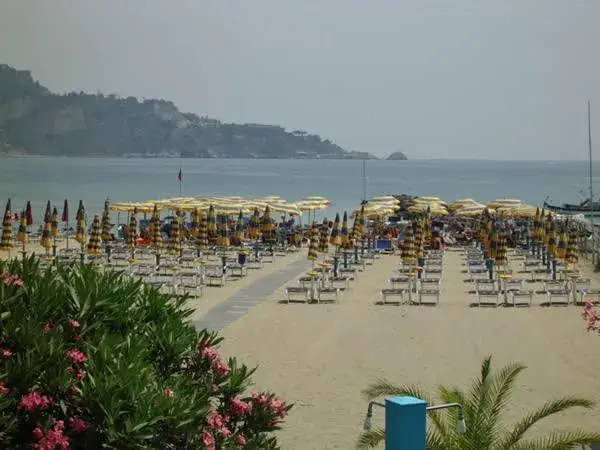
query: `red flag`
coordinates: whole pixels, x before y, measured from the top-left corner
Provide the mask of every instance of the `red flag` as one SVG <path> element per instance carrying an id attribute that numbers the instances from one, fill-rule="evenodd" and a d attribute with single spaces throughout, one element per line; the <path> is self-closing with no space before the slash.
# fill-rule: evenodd
<path id="1" fill-rule="evenodd" d="M 182 170 L 180 167 L 178 174 L 178 179 L 181 183 L 182 179 Z"/>

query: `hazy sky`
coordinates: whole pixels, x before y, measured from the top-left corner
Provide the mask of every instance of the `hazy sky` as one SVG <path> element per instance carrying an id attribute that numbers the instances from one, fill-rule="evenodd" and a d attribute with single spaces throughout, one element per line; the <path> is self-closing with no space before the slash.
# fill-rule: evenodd
<path id="1" fill-rule="evenodd" d="M 227 121 L 277 124 L 320 134 L 347 149 L 370 151 L 380 156 L 400 149 L 413 158 L 582 159 L 587 157 L 587 98 L 592 100 L 592 128 L 600 147 L 600 0 L 368 0 L 171 0 L 1 0 L 0 5 L 0 62 L 33 71 L 34 77 L 54 91 L 82 90 L 173 100 L 181 109 Z"/>

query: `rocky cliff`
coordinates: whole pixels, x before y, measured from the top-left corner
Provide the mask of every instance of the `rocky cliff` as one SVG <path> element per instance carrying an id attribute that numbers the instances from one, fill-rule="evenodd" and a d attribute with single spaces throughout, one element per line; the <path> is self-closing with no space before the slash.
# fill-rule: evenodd
<path id="1" fill-rule="evenodd" d="M 182 113 L 173 103 L 162 100 L 139 100 L 133 97 L 122 98 L 114 95 L 90 94 L 82 92 L 59 95 L 51 92 L 33 79 L 29 71 L 18 70 L 6 65 L 0 65 L 0 153 L 70 156 L 192 157 L 205 158 L 299 158 L 362 159 L 374 156 L 360 152 L 349 152 L 328 140 L 300 130 L 289 132 L 282 127 L 274 125 L 227 123 L 190 113 Z"/>

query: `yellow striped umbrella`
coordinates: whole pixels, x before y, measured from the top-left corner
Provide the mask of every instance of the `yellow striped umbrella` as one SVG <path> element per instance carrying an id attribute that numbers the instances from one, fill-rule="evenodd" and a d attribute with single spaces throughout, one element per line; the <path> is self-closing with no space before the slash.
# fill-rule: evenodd
<path id="1" fill-rule="evenodd" d="M 547 223 L 546 233 L 547 241 L 547 254 L 551 256 L 556 256 L 557 250 L 557 245 L 556 232 L 555 223 L 553 219 L 549 215 L 550 219 Z"/>
<path id="2" fill-rule="evenodd" d="M 207 232 L 208 240 L 209 244 L 214 245 L 217 243 L 217 237 L 218 239 L 217 230 L 216 213 L 213 205 L 211 204 L 209 207 L 207 218 Z"/>
<path id="3" fill-rule="evenodd" d="M 570 264 L 574 264 L 578 263 L 577 246 L 577 232 L 573 227 L 568 234 L 568 240 L 566 252 L 566 259 L 565 257 L 566 262 Z"/>
<path id="4" fill-rule="evenodd" d="M 488 255 L 489 258 L 495 260 L 498 252 L 499 240 L 499 235 L 496 227 L 493 223 L 490 233 L 489 231 L 488 244 L 489 248 Z"/>
<path id="5" fill-rule="evenodd" d="M 58 226 L 59 222 L 59 216 L 58 211 L 56 207 L 54 207 L 52 212 L 51 219 L 51 234 L 54 239 L 58 236 L 59 232 Z"/>
<path id="6" fill-rule="evenodd" d="M 314 262 L 318 257 L 318 235 L 317 224 L 314 220 L 310 232 L 310 243 L 309 245 L 307 259 Z"/>
<path id="7" fill-rule="evenodd" d="M 340 222 L 340 218 L 339 213 L 336 213 L 336 214 L 331 233 L 329 242 L 336 247 L 339 247 L 341 244 L 341 238 L 339 234 Z"/>
<path id="8" fill-rule="evenodd" d="M 151 224 L 151 244 L 154 249 L 158 253 L 163 246 L 163 240 L 161 232 L 161 228 L 159 212 L 157 207 L 155 206 L 152 213 Z"/>
<path id="9" fill-rule="evenodd" d="M 181 251 L 181 239 L 179 217 L 175 216 L 173 219 L 171 225 L 171 234 L 168 245 L 168 249 L 170 253 L 175 255 L 179 255 Z"/>
<path id="10" fill-rule="evenodd" d="M 424 254 L 423 245 L 423 236 L 424 232 L 423 225 L 423 219 L 413 221 L 414 239 L 414 252 L 416 258 L 423 258 Z"/>
<path id="11" fill-rule="evenodd" d="M 248 230 L 248 238 L 255 240 L 260 237 L 260 214 L 258 208 L 255 208 L 250 220 Z"/>
<path id="12" fill-rule="evenodd" d="M 100 219 L 98 215 L 94 215 L 94 217 L 88 243 L 87 248 L 88 253 L 93 254 L 99 254 L 100 250 L 101 228 Z"/>
<path id="13" fill-rule="evenodd" d="M 401 258 L 404 264 L 415 264 L 414 243 L 412 225 L 408 225 L 405 230 L 405 237 L 402 243 L 401 254 Z"/>
<path id="14" fill-rule="evenodd" d="M 25 245 L 28 241 L 27 227 L 26 222 L 26 215 L 24 211 L 23 211 L 20 216 L 20 222 L 16 239 L 23 244 L 23 250 L 25 250 Z"/>
<path id="15" fill-rule="evenodd" d="M 11 201 L 12 200 L 8 199 L 6 206 L 2 224 L 2 236 L 0 240 L 0 249 L 6 251 L 10 252 L 13 247 L 12 238 L 12 220 L 11 205 Z"/>
<path id="16" fill-rule="evenodd" d="M 346 249 L 348 249 L 352 247 L 351 242 L 349 235 L 348 222 L 348 216 L 346 211 L 344 211 L 340 235 L 340 244 L 341 248 Z"/>
<path id="17" fill-rule="evenodd" d="M 76 231 L 75 240 L 82 245 L 82 253 L 86 240 L 86 233 L 85 214 L 85 210 L 82 199 L 80 200 L 78 208 L 76 215 Z"/>
<path id="18" fill-rule="evenodd" d="M 110 216 L 109 203 L 107 200 L 104 205 L 104 208 L 101 220 L 101 238 L 104 243 L 112 241 L 112 236 L 110 232 L 111 225 L 110 224 Z"/>
<path id="19" fill-rule="evenodd" d="M 44 225 L 40 242 L 40 245 L 46 250 L 46 254 L 48 254 L 52 246 L 52 238 L 51 223 L 47 221 Z"/>
<path id="20" fill-rule="evenodd" d="M 200 209 L 196 208 L 192 210 L 190 215 L 191 219 L 190 230 L 190 239 L 194 239 L 197 237 L 199 228 L 198 218 L 199 210 Z"/>
<path id="21" fill-rule="evenodd" d="M 568 245 L 567 226 L 562 226 L 560 232 L 558 236 L 558 240 L 556 252 L 556 256 L 558 259 L 565 260 L 567 255 L 567 243 Z"/>
<path id="22" fill-rule="evenodd" d="M 48 199 L 44 215 L 44 223 L 50 223 L 52 219 L 52 212 L 50 199 L 49 201 Z"/>
<path id="23" fill-rule="evenodd" d="M 544 224 L 544 243 L 547 247 L 549 242 L 549 241 L 552 229 L 553 229 L 554 225 L 554 223 L 551 215 L 549 213 L 546 217 Z"/>
<path id="24" fill-rule="evenodd" d="M 244 220 L 243 213 L 240 209 L 236 223 L 235 233 L 236 239 L 240 240 L 239 241 L 240 246 L 241 245 L 245 237 L 244 230 Z"/>
<path id="25" fill-rule="evenodd" d="M 328 222 L 327 218 L 324 218 L 323 222 L 320 228 L 319 240 L 318 251 L 321 253 L 328 253 L 329 248 L 328 247 L 329 230 L 328 226 Z"/>
<path id="26" fill-rule="evenodd" d="M 203 211 L 199 211 L 198 216 L 199 228 L 195 243 L 196 250 L 203 250 L 207 248 L 208 244 L 208 235 L 207 220 L 206 216 Z"/>
<path id="27" fill-rule="evenodd" d="M 129 226 L 127 232 L 127 243 L 129 248 L 133 250 L 137 245 L 137 241 L 139 236 L 137 216 L 137 209 L 134 209 L 130 216 Z"/>
<path id="28" fill-rule="evenodd" d="M 498 231 L 498 240 L 495 257 L 495 263 L 498 265 L 505 265 L 507 262 L 507 236 L 505 230 Z"/>
<path id="29" fill-rule="evenodd" d="M 217 246 L 224 248 L 228 248 L 230 245 L 230 241 L 228 235 L 228 231 L 227 216 L 221 215 L 219 218 L 218 233 Z"/>
<path id="30" fill-rule="evenodd" d="M 275 225 L 271 217 L 270 207 L 267 205 L 264 212 L 261 223 L 261 227 L 262 237 L 263 242 L 267 242 L 270 243 L 274 241 L 274 233 Z"/>
<path id="31" fill-rule="evenodd" d="M 540 241 L 541 234 L 540 231 L 541 220 L 540 219 L 540 211 L 539 206 L 537 209 L 536 207 L 536 212 L 533 220 L 532 233 L 532 240 L 537 243 Z"/>

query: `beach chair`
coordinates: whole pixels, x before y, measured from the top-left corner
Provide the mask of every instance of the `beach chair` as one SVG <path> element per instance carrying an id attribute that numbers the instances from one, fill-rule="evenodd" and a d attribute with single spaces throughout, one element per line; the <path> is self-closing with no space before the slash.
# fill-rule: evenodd
<path id="1" fill-rule="evenodd" d="M 177 276 L 179 279 L 176 287 L 176 291 L 179 295 L 181 289 L 182 293 L 186 293 L 198 298 L 202 296 L 204 286 L 200 279 L 199 273 L 195 271 L 183 271 L 177 274 Z"/>
<path id="2" fill-rule="evenodd" d="M 403 289 L 406 291 L 414 290 L 413 285 L 413 281 L 411 278 L 403 276 L 399 276 L 401 277 L 390 277 L 387 282 L 391 285 L 392 289 L 399 288 Z"/>
<path id="3" fill-rule="evenodd" d="M 337 303 L 339 303 L 339 295 L 340 289 L 333 287 L 320 287 L 316 290 L 317 296 L 317 303 L 322 303 L 320 302 L 327 301 Z"/>
<path id="4" fill-rule="evenodd" d="M 477 297 L 478 306 L 498 306 L 500 298 L 500 291 L 493 289 L 477 289 L 476 293 Z"/>
<path id="5" fill-rule="evenodd" d="M 435 285 L 429 284 L 421 285 L 418 291 L 417 296 L 419 304 L 424 304 L 423 299 L 425 297 L 433 297 L 435 302 L 425 302 L 431 304 L 438 304 L 440 297 L 440 287 L 439 283 Z"/>
<path id="6" fill-rule="evenodd" d="M 476 279 L 474 282 L 476 291 L 493 291 L 497 290 L 497 281 L 495 280 L 491 280 L 488 278 L 484 278 L 486 279 Z"/>
<path id="7" fill-rule="evenodd" d="M 533 291 L 531 290 L 526 291 L 522 290 L 518 291 L 511 291 L 510 293 L 513 307 L 522 306 L 531 306 L 533 298 Z"/>
<path id="8" fill-rule="evenodd" d="M 588 289 L 581 290 L 579 300 L 579 305 L 584 305 L 586 302 L 591 301 L 596 304 L 600 303 L 600 289 L 596 288 L 586 288 Z"/>
<path id="9" fill-rule="evenodd" d="M 548 298 L 548 302 L 550 306 L 555 304 L 559 304 L 568 305 L 570 301 L 571 291 L 567 286 L 564 281 L 547 281 L 545 284 L 545 290 L 547 294 Z"/>
<path id="10" fill-rule="evenodd" d="M 552 273 L 546 267 L 542 266 L 539 266 L 531 268 L 530 267 L 529 271 L 531 275 L 531 281 L 534 282 L 546 279 Z"/>
<path id="11" fill-rule="evenodd" d="M 242 278 L 246 276 L 247 274 L 247 270 L 245 266 L 246 265 L 240 265 L 236 263 L 229 266 L 228 267 L 229 272 L 230 270 L 230 275 L 233 277 Z"/>
<path id="12" fill-rule="evenodd" d="M 401 288 L 387 288 L 381 290 L 382 304 L 386 304 L 391 303 L 399 304 L 402 303 L 406 290 Z M 396 302 L 390 302 L 388 301 L 388 297 L 400 297 L 400 300 Z"/>
<path id="13" fill-rule="evenodd" d="M 222 273 L 221 274 L 213 272 L 205 275 L 205 281 L 207 286 L 212 286 L 221 287 L 225 285 L 227 277 L 226 274 Z"/>
<path id="14" fill-rule="evenodd" d="M 288 304 L 292 301 L 297 301 L 307 303 L 310 301 L 310 289 L 305 287 L 299 286 L 285 286 L 285 293 Z"/>
<path id="15" fill-rule="evenodd" d="M 341 290 L 348 290 L 350 286 L 350 281 L 354 280 L 353 276 L 349 275 L 339 275 L 336 277 L 337 276 L 332 276 L 328 278 L 330 288 L 331 287 L 336 287 L 340 289 Z"/>

